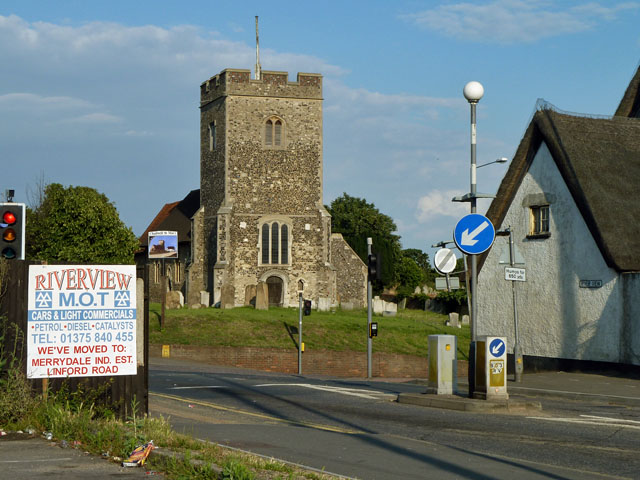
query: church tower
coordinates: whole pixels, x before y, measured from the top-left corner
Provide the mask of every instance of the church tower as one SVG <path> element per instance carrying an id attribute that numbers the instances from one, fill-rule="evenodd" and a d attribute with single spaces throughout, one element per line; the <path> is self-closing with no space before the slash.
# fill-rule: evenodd
<path id="1" fill-rule="evenodd" d="M 322 164 L 322 76 L 318 74 L 299 73 L 295 82 L 289 81 L 287 72 L 261 71 L 258 79 L 251 79 L 250 70 L 226 69 L 201 85 L 201 178 L 200 243 L 204 289 L 210 292 L 214 304 L 222 299 L 225 305 L 244 305 L 261 282 L 267 283 L 270 305 L 297 305 L 300 290 L 315 303 L 323 301 L 333 305 L 336 301 L 336 273 L 331 264 L 331 220 L 323 205 Z"/>

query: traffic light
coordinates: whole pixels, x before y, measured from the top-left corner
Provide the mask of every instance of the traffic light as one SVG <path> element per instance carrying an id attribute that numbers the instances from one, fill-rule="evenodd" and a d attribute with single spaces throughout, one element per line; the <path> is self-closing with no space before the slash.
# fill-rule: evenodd
<path id="1" fill-rule="evenodd" d="M 379 280 L 381 279 L 381 259 L 379 254 L 373 253 L 368 256 L 368 277 L 370 281 Z"/>
<path id="2" fill-rule="evenodd" d="M 306 316 L 310 315 L 311 313 L 312 300 L 304 300 L 303 307 L 303 314 Z"/>
<path id="3" fill-rule="evenodd" d="M 10 259 L 24 260 L 25 256 L 25 222 L 26 218 L 25 213 L 25 204 L 15 203 L 0 203 L 0 257 Z"/>

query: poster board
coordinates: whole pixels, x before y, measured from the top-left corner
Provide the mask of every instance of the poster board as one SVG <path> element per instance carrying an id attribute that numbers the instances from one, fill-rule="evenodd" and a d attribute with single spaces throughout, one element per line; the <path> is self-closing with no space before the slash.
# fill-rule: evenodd
<path id="1" fill-rule="evenodd" d="M 136 350 L 137 321 L 136 298 L 136 265 L 30 265 L 28 279 L 27 378 L 54 378 L 129 375 L 137 375 Z"/>

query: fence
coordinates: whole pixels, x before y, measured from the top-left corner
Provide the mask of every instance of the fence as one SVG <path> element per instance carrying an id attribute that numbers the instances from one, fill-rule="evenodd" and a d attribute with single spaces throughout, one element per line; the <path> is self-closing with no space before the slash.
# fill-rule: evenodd
<path id="1" fill-rule="evenodd" d="M 46 393 L 54 393 L 65 387 L 71 392 L 79 390 L 100 390 L 100 401 L 105 401 L 120 418 L 125 419 L 133 414 L 135 407 L 137 415 L 148 412 L 148 357 L 149 333 L 148 314 L 149 310 L 148 295 L 148 269 L 137 269 L 137 277 L 144 280 L 144 305 L 143 312 L 137 311 L 138 316 L 143 315 L 143 335 L 141 340 L 139 329 L 137 342 L 143 342 L 143 363 L 138 362 L 136 375 L 127 375 L 108 377 L 78 377 L 29 380 L 34 391 Z M 33 262 L 12 260 L 8 261 L 2 260 L 0 264 L 0 324 L 0 352 L 13 356 L 26 373 L 27 360 L 28 284 L 29 265 L 37 264 Z M 0 376 L 5 374 L 9 364 L 0 365 Z"/>

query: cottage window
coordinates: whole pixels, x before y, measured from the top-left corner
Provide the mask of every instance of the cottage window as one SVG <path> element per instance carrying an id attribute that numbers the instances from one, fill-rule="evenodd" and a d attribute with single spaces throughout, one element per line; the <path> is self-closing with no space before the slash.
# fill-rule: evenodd
<path id="1" fill-rule="evenodd" d="M 283 140 L 284 134 L 284 125 L 282 120 L 276 117 L 271 117 L 266 121 L 265 126 L 265 145 L 269 147 L 279 147 L 284 144 Z"/>
<path id="2" fill-rule="evenodd" d="M 289 234 L 289 225 L 274 220 L 273 222 L 265 223 L 260 227 L 261 237 L 260 243 L 261 249 L 259 257 L 262 265 L 275 264 L 288 264 L 290 255 Z"/>
<path id="3" fill-rule="evenodd" d="M 534 236 L 538 235 L 543 236 L 550 234 L 549 227 L 549 205 L 543 205 L 539 206 L 534 206 L 530 207 L 530 235 Z"/>

